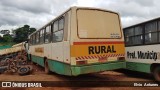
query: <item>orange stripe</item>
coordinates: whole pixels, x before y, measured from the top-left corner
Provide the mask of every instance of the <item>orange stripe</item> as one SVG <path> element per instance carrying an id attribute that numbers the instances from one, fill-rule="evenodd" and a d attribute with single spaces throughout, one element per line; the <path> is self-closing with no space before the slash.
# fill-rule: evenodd
<path id="1" fill-rule="evenodd" d="M 114 41 L 110 42 L 73 42 L 73 45 L 82 45 L 95 44 L 125 44 L 123 43 L 125 42 L 121 41 L 112 42 Z"/>
<path id="2" fill-rule="evenodd" d="M 89 59 L 99 58 L 106 57 L 117 57 L 124 56 L 124 54 L 110 54 L 106 55 L 99 55 L 95 56 L 97 55 L 93 56 L 85 56 L 77 57 L 76 60 Z"/>

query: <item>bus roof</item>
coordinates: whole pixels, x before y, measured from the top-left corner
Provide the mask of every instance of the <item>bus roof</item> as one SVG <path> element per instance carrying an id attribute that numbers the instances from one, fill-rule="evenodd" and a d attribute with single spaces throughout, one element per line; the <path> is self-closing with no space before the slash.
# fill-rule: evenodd
<path id="1" fill-rule="evenodd" d="M 46 24 L 31 34 L 30 33 L 29 37 L 33 34 L 37 32 L 41 29 L 44 29 L 47 25 L 51 23 L 58 18 L 69 11 L 73 9 L 89 9 L 96 10 L 107 11 L 113 13 L 115 13 L 119 15 L 119 14 L 120 13 L 109 10 L 97 8 L 91 7 L 80 7 L 75 6 L 71 7 L 58 16 L 56 17 Z"/>
<path id="2" fill-rule="evenodd" d="M 156 17 L 158 18 L 151 19 L 140 23 L 136 24 L 123 28 L 124 29 L 125 29 L 137 26 L 150 22 L 157 21 L 155 20 L 160 20 L 160 17 Z"/>

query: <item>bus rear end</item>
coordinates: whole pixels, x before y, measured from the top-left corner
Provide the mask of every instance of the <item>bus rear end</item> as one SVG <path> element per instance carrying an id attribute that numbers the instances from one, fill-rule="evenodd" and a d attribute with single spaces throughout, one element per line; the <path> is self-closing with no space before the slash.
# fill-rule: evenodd
<path id="1" fill-rule="evenodd" d="M 97 9 L 83 8 L 76 8 L 72 13 L 73 17 L 71 21 L 71 53 L 71 66 L 72 74 L 75 75 L 90 73 L 103 71 L 108 70 L 112 70 L 116 69 L 125 68 L 124 55 L 125 54 L 124 45 L 123 33 L 121 27 L 119 15 L 117 13 L 109 11 Z"/>

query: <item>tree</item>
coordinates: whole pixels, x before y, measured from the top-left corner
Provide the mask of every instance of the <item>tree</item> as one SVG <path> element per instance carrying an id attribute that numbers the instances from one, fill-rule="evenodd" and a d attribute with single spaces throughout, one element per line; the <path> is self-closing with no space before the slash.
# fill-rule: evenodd
<path id="1" fill-rule="evenodd" d="M 4 42 L 3 36 L 2 38 L 0 35 L 0 43 L 3 42 Z"/>
<path id="2" fill-rule="evenodd" d="M 7 34 L 3 36 L 4 43 L 5 42 L 9 42 L 9 43 L 13 41 L 13 39 L 11 35 L 9 34 Z"/>
<path id="3" fill-rule="evenodd" d="M 18 29 L 14 30 L 15 36 L 14 41 L 18 43 L 21 42 L 27 41 L 28 36 L 35 31 L 37 30 L 34 28 L 30 28 L 30 26 L 28 25 L 24 25 L 23 27 L 17 28 Z"/>

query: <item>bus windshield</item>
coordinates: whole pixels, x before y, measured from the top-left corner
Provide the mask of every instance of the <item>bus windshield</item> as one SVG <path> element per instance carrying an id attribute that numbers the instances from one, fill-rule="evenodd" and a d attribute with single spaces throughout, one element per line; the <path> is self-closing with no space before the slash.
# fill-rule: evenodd
<path id="1" fill-rule="evenodd" d="M 110 12 L 108 12 L 100 10 L 84 9 L 78 9 L 77 12 L 77 16 L 78 30 L 78 34 L 79 38 L 112 38 L 110 39 L 115 38 L 121 38 L 121 31 L 119 18 L 118 14 Z"/>

